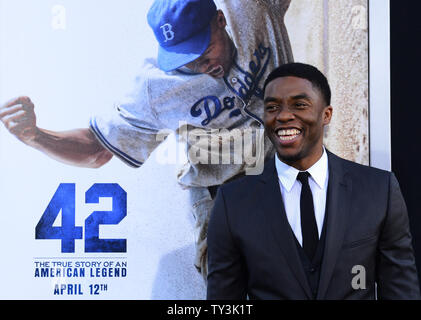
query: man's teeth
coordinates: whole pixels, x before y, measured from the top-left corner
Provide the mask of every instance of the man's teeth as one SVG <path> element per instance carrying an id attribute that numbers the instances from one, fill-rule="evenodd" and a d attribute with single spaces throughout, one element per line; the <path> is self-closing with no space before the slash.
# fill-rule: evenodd
<path id="1" fill-rule="evenodd" d="M 300 134 L 300 130 L 296 129 L 282 129 L 278 131 L 278 135 L 281 136 L 287 136 L 296 135 Z"/>
<path id="2" fill-rule="evenodd" d="M 289 129 L 285 130 L 279 130 L 277 133 L 280 139 L 283 140 L 291 140 L 295 138 L 300 134 L 300 130 L 294 129 Z"/>

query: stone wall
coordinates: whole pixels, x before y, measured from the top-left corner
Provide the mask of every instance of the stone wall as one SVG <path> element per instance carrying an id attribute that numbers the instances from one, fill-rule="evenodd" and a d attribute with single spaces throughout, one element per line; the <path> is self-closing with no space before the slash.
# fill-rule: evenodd
<path id="1" fill-rule="evenodd" d="M 368 78 L 368 45 L 367 0 L 292 0 L 285 18 L 294 54 L 295 61 L 312 64 L 319 68 L 328 78 L 332 91 L 332 105 L 334 109 L 332 122 L 327 128 L 325 136 L 325 144 L 329 150 L 347 159 L 365 164 L 369 163 L 369 131 Z"/>

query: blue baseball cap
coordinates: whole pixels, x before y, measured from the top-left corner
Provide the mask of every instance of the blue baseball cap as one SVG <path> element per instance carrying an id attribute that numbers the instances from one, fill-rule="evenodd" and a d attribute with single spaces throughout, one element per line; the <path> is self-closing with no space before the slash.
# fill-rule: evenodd
<path id="1" fill-rule="evenodd" d="M 147 16 L 148 22 L 154 33 L 159 44 L 158 57 L 158 64 L 160 68 L 165 71 L 172 71 L 193 61 L 202 55 L 209 45 L 211 36 L 211 31 L 210 22 L 216 13 L 217 9 L 213 0 L 156 0 L 151 7 Z"/>

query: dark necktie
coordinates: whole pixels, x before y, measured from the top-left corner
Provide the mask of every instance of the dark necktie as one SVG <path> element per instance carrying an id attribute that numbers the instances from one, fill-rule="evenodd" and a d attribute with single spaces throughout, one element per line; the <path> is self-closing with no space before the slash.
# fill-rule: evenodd
<path id="1" fill-rule="evenodd" d="M 313 199 L 311 190 L 308 181 L 308 177 L 311 175 L 307 172 L 299 172 L 297 179 L 301 182 L 302 186 L 300 199 L 301 217 L 301 223 L 303 244 L 303 248 L 309 258 L 312 259 L 316 251 L 319 239 L 317 226 L 315 218 Z"/>

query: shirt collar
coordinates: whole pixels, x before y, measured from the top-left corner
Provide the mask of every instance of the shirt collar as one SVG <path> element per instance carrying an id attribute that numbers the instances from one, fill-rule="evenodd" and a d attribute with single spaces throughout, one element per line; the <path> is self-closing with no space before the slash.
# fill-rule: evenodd
<path id="1" fill-rule="evenodd" d="M 278 176 L 280 181 L 285 189 L 289 192 L 291 189 L 297 178 L 297 176 L 300 171 L 294 167 L 290 166 L 279 160 L 278 156 L 276 154 L 275 159 L 275 164 Z M 326 186 L 326 180 L 328 176 L 328 159 L 327 154 L 323 146 L 323 153 L 320 159 L 311 167 L 307 170 L 310 174 L 312 178 L 320 188 L 320 189 L 324 189 Z"/>

